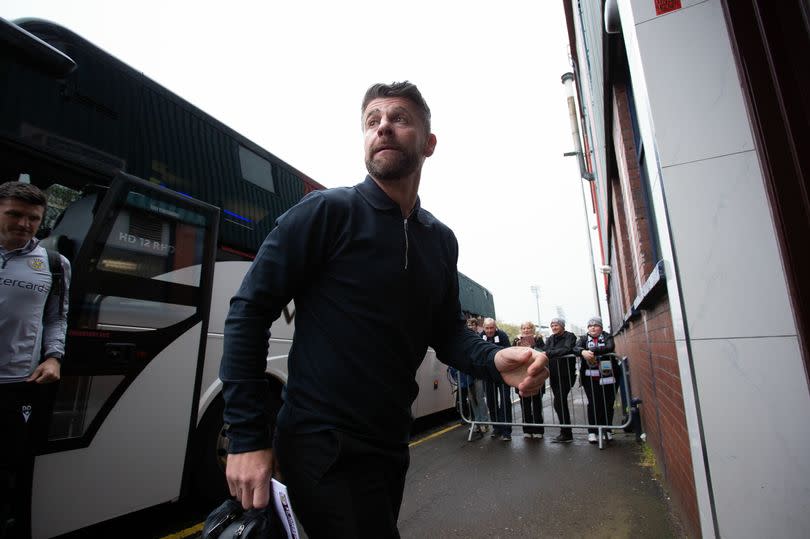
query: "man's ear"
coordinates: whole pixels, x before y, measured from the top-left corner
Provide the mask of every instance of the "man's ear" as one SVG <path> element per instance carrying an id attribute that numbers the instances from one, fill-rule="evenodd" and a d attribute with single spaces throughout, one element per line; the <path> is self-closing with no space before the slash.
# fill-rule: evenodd
<path id="1" fill-rule="evenodd" d="M 434 153 L 437 140 L 435 135 L 431 133 L 428 137 L 426 141 L 423 153 L 425 157 L 429 157 Z"/>

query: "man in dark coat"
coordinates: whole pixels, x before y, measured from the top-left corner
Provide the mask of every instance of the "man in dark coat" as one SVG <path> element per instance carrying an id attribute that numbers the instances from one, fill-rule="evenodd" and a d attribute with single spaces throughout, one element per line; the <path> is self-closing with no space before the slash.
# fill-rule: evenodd
<path id="1" fill-rule="evenodd" d="M 553 395 L 553 406 L 561 425 L 560 434 L 551 441 L 555 443 L 569 443 L 573 441 L 572 431 L 570 427 L 571 419 L 567 398 L 575 380 L 576 359 L 574 355 L 574 349 L 577 340 L 574 334 L 565 330 L 565 320 L 560 317 L 551 319 L 550 326 L 552 334 L 547 340 L 544 350 L 549 359 L 550 378 Z"/>

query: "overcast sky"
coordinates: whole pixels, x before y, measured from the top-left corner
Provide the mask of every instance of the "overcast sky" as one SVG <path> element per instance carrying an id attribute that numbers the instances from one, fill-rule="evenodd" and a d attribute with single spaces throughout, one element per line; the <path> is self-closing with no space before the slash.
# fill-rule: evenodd
<path id="1" fill-rule="evenodd" d="M 454 230 L 460 244 L 459 270 L 493 292 L 498 320 L 513 323 L 537 319 L 537 307 L 529 286 L 540 286 L 540 316 L 545 325 L 561 306 L 569 321 L 582 327 L 595 310 L 593 284 L 581 182 L 575 158 L 562 156 L 573 148 L 561 75 L 571 69 L 561 0 L 487 2 L 471 0 L 349 1 L 221 2 L 157 1 L 123 2 L 79 0 L 3 0 L 2 18 L 40 17 L 66 26 L 187 100 L 328 187 L 357 184 L 365 176 L 359 108 L 363 93 L 371 83 L 409 80 L 417 84 L 431 108 L 438 143 L 435 154 L 425 162 L 420 189 L 422 205 Z"/>

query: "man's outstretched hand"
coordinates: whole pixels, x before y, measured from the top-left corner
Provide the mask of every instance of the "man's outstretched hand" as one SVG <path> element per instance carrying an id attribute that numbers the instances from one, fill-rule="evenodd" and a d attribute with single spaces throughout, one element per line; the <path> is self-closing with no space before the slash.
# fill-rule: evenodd
<path id="1" fill-rule="evenodd" d="M 533 396 L 539 393 L 549 376 L 548 363 L 548 358 L 546 354 L 527 347 L 510 347 L 499 350 L 494 358 L 496 367 L 507 384 L 518 389 L 521 397 Z"/>

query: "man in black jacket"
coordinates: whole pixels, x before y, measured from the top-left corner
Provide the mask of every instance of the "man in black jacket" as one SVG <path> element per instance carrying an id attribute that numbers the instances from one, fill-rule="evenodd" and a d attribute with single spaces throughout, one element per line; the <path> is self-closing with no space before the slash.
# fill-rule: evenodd
<path id="1" fill-rule="evenodd" d="M 491 345 L 466 328 L 458 298 L 457 243 L 453 232 L 420 206 L 418 195 L 422 164 L 433 153 L 437 138 L 430 131 L 430 109 L 413 83 L 375 84 L 367 90 L 360 110 L 368 177 L 355 187 L 315 191 L 278 219 L 276 228 L 267 236 L 231 305 L 225 327 L 224 349 L 220 372 L 230 444 L 226 472 L 230 492 L 246 509 L 268 505 L 270 478 L 277 470 L 289 489 L 292 506 L 310 538 L 398 537 L 397 521 L 409 459 L 410 407 L 419 389 L 414 377 L 429 345 L 440 360 L 475 377 L 506 382 L 525 395 L 536 394 L 548 376 L 547 357 L 542 352 Z M 296 309 L 295 337 L 288 359 L 289 375 L 281 411 L 266 411 L 270 392 L 265 377 L 269 326 L 293 298 Z"/>
<path id="2" fill-rule="evenodd" d="M 576 360 L 573 354 L 577 339 L 574 334 L 565 330 L 565 320 L 561 318 L 553 318 L 550 323 L 552 335 L 547 339 L 544 350 L 549 359 L 550 381 L 553 394 L 553 406 L 561 424 L 560 434 L 551 441 L 555 443 L 569 443 L 573 441 L 572 431 L 570 427 L 563 426 L 572 424 L 567 398 L 570 391 L 575 381 Z"/>

